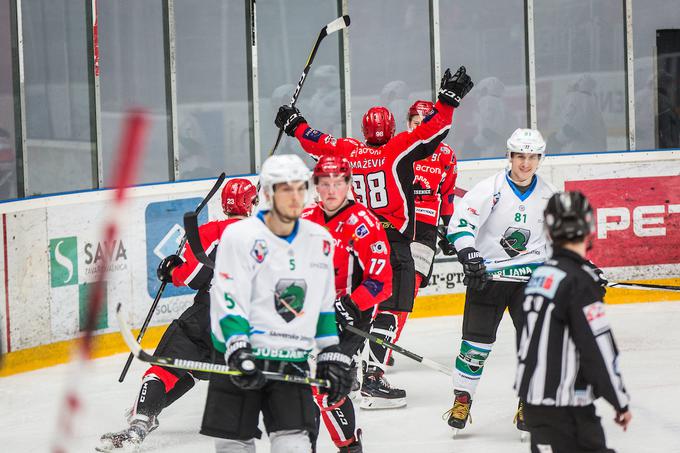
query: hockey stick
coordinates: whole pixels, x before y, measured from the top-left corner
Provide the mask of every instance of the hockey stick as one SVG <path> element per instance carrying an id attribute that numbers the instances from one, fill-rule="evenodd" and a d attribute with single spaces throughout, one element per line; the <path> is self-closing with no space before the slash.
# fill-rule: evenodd
<path id="1" fill-rule="evenodd" d="M 291 99 L 290 106 L 294 106 L 300 93 L 318 49 L 323 39 L 328 35 L 346 28 L 350 25 L 350 18 L 347 14 L 338 18 L 329 23 L 321 29 L 304 68 Z M 273 155 L 280 142 L 283 133 L 283 129 L 279 129 L 276 141 L 269 153 L 269 156 Z"/>
<path id="2" fill-rule="evenodd" d="M 379 345 L 383 346 L 396 352 L 406 356 L 413 360 L 417 361 L 430 368 L 443 373 L 449 376 L 453 375 L 453 370 L 433 360 L 420 356 L 397 345 L 386 340 L 383 340 L 369 333 L 359 329 L 351 325 L 347 325 L 342 328 L 345 328 L 351 332 Z"/>
<path id="3" fill-rule="evenodd" d="M 119 324 L 120 332 L 125 342 L 130 349 L 133 356 L 144 362 L 159 366 L 226 375 L 243 375 L 240 371 L 232 370 L 226 365 L 167 357 L 161 357 L 152 355 L 145 352 L 135 340 L 131 330 L 125 318 L 125 314 L 122 308 L 122 304 L 118 303 L 116 310 L 116 316 Z M 263 371 L 264 376 L 269 380 L 280 381 L 323 387 L 330 387 L 330 381 L 322 379 L 285 374 Z"/>
<path id="4" fill-rule="evenodd" d="M 631 289 L 648 290 L 680 291 L 680 286 L 668 285 L 661 285 L 640 283 L 624 282 L 613 282 L 609 281 L 606 286 L 613 287 L 630 287 Z M 493 281 L 510 282 L 528 282 L 530 278 L 529 276 L 508 276 L 497 274 L 489 274 L 488 279 Z"/>
<path id="5" fill-rule="evenodd" d="M 84 335 L 77 339 L 72 354 L 72 362 L 65 380 L 66 385 L 59 411 L 57 426 L 51 449 L 52 453 L 62 453 L 70 450 L 70 444 L 76 436 L 76 418 L 84 412 L 84 400 L 81 395 L 83 377 L 85 373 L 85 362 L 91 359 L 95 341 L 95 332 L 98 328 L 98 319 L 105 302 L 106 292 L 106 279 L 112 257 L 106 253 L 103 260 L 97 268 L 88 296 Z M 113 184 L 112 199 L 107 206 L 106 215 L 102 222 L 101 243 L 111 243 L 115 239 L 119 239 L 122 221 L 127 218 L 125 210 L 128 199 L 128 189 L 135 181 L 150 123 L 148 116 L 140 111 L 133 111 L 124 116 L 123 131 L 113 167 Z"/>
<path id="6" fill-rule="evenodd" d="M 167 284 L 167 282 L 162 282 L 141 328 L 136 342 L 141 342 L 162 295 Z M 196 216 L 198 215 L 221 186 L 226 177 L 225 172 L 221 173 L 216 182 L 204 199 L 203 199 L 194 212 Z M 121 384 L 125 378 L 133 359 L 133 354 L 130 353 L 118 380 Z M 186 233 L 181 241 L 175 254 L 180 255 L 187 241 Z"/>
<path id="7" fill-rule="evenodd" d="M 198 226 L 197 213 L 193 212 L 188 212 L 184 214 L 183 224 L 184 223 L 185 232 L 189 245 L 197 260 L 205 266 L 211 269 L 214 269 L 214 262 L 207 256 L 200 240 L 200 236 Z"/>

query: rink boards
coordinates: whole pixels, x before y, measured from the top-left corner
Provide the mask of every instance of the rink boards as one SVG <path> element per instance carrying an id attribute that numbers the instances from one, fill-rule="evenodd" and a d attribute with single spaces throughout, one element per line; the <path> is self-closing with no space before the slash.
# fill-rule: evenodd
<path id="1" fill-rule="evenodd" d="M 70 347 L 82 330 L 88 292 L 105 256 L 110 256 L 104 310 L 98 321 L 98 346 L 94 355 L 103 356 L 126 350 L 117 333 L 114 311 L 118 302 L 124 303 L 133 325 L 140 326 L 158 289 L 156 268 L 161 258 L 174 252 L 183 234 L 182 214 L 195 208 L 215 180 L 144 186 L 133 189 L 121 237 L 113 243 L 101 243 L 100 223 L 109 204 L 111 191 L 92 191 L 16 201 L 0 205 L 2 235 L 0 265 L 3 283 L 0 287 L 0 332 L 2 351 L 7 354 L 0 376 L 66 362 Z M 592 254 L 593 261 L 605 269 L 610 280 L 630 280 L 671 284 L 680 284 L 680 151 L 653 151 L 548 157 L 538 172 L 559 189 L 580 189 L 588 195 L 596 209 L 598 232 Z M 420 292 L 412 317 L 424 317 L 461 314 L 464 300 L 461 266 L 453 259 L 437 255 L 431 285 Z M 185 288 L 168 288 L 158 306 L 145 340 L 145 347 L 154 347 L 167 324 L 191 303 L 193 293 Z M 457 186 L 466 189 L 505 166 L 504 159 L 460 162 Z M 680 293 L 609 288 L 606 303 L 620 303 L 680 300 Z M 199 219 L 203 222 L 221 217 L 220 199 L 217 194 Z"/>

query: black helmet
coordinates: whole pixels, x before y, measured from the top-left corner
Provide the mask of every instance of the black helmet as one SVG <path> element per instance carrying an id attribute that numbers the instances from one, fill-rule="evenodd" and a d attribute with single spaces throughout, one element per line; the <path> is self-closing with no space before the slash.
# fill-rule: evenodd
<path id="1" fill-rule="evenodd" d="M 552 195 L 548 202 L 544 212 L 545 222 L 545 226 L 549 235 L 554 242 L 571 241 L 578 241 L 586 237 L 595 230 L 595 226 L 593 210 L 586 197 L 579 191 L 571 192 L 558 192 Z"/>

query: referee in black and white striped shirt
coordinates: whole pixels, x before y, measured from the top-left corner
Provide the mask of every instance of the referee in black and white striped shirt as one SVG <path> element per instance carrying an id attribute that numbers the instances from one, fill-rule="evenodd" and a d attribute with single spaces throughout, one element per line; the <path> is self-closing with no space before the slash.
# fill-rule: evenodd
<path id="1" fill-rule="evenodd" d="M 515 384 L 515 388 L 521 400 L 525 402 L 524 414 L 525 422 L 531 434 L 531 451 L 535 453 L 544 452 L 612 452 L 606 445 L 604 432 L 592 402 L 599 397 L 605 398 L 616 410 L 615 422 L 626 429 L 632 417 L 628 407 L 629 398 L 618 367 L 618 350 L 604 310 L 603 299 L 606 281 L 601 278 L 601 272 L 585 258 L 589 236 L 594 230 L 593 211 L 585 197 L 579 191 L 553 194 L 545 210 L 545 226 L 553 242 L 554 249 L 553 258 L 534 271 L 525 291 L 526 297 L 523 304 L 524 322 L 518 354 L 519 360 Z"/>

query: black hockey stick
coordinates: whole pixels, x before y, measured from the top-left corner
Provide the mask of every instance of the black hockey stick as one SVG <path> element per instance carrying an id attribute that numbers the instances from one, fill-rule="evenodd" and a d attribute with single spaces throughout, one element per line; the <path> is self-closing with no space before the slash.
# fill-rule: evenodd
<path id="1" fill-rule="evenodd" d="M 609 281 L 606 286 L 613 287 L 630 287 L 631 289 L 650 290 L 680 291 L 680 286 L 668 285 L 661 285 L 640 283 L 624 282 L 615 282 Z M 495 281 L 516 282 L 528 282 L 531 276 L 509 276 L 497 274 L 489 274 L 489 280 Z"/>
<path id="2" fill-rule="evenodd" d="M 183 221 L 185 230 L 185 234 L 188 241 L 189 245 L 197 260 L 205 266 L 211 269 L 214 269 L 214 262 L 207 256 L 200 240 L 200 236 L 198 226 L 197 213 L 193 212 L 186 212 Z"/>
<path id="3" fill-rule="evenodd" d="M 141 342 L 162 295 L 167 284 L 166 282 L 162 282 L 157 292 L 153 302 L 141 328 L 140 332 L 137 338 L 137 343 Z M 227 176 L 224 172 L 219 175 L 216 182 L 204 199 L 203 199 L 194 212 L 196 216 L 198 215 L 221 186 Z M 121 384 L 125 378 L 133 359 L 133 354 L 130 354 L 118 379 Z M 175 254 L 180 255 L 187 241 L 186 233 L 181 241 Z"/>
<path id="4" fill-rule="evenodd" d="M 351 325 L 347 325 L 343 327 L 355 334 L 365 338 L 370 341 L 399 353 L 411 359 L 421 363 L 427 367 L 443 373 L 449 376 L 453 375 L 453 370 L 433 360 L 420 356 L 397 345 L 386 340 L 383 340 L 369 333 L 359 329 Z"/>
<path id="5" fill-rule="evenodd" d="M 333 33 L 346 28 L 350 25 L 350 18 L 347 14 L 332 21 L 322 28 L 313 47 L 296 87 L 291 98 L 290 106 L 294 106 L 300 93 L 318 49 L 323 39 L 327 36 Z M 276 141 L 269 153 L 269 156 L 273 155 L 280 142 L 283 133 L 283 129 L 279 129 Z"/>
<path id="6" fill-rule="evenodd" d="M 226 365 L 195 361 L 169 357 L 161 357 L 152 355 L 145 352 L 135 340 L 131 330 L 125 318 L 125 314 L 122 308 L 122 304 L 118 303 L 116 310 L 116 316 L 119 324 L 120 332 L 125 342 L 130 349 L 133 356 L 144 362 L 160 366 L 195 371 L 228 375 L 242 375 L 240 371 L 232 370 Z M 264 376 L 270 380 L 281 381 L 323 387 L 330 387 L 330 381 L 322 379 L 263 371 Z"/>

